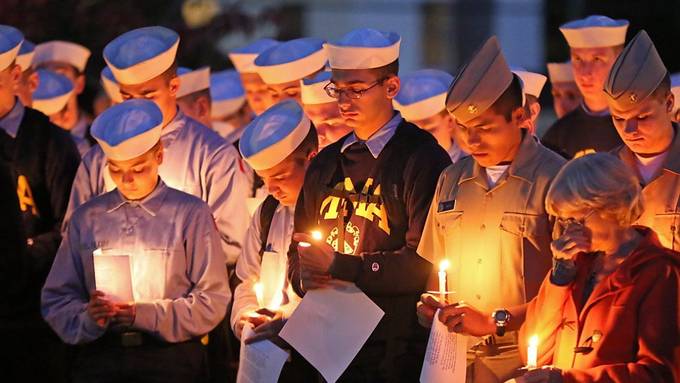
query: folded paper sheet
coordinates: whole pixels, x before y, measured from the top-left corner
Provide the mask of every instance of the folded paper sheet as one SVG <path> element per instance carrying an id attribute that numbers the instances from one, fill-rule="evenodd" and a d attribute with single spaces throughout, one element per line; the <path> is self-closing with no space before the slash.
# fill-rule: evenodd
<path id="1" fill-rule="evenodd" d="M 289 356 L 288 352 L 280 348 L 270 341 L 266 340 L 246 345 L 244 341 L 253 335 L 253 327 L 249 324 L 244 327 L 241 338 L 241 343 L 239 365 L 237 376 L 237 383 L 276 383 L 280 375 L 282 369 Z"/>
<path id="2" fill-rule="evenodd" d="M 105 255 L 95 250 L 93 257 L 95 281 L 96 289 L 105 293 L 108 299 L 114 302 L 130 302 L 134 301 L 133 295 L 130 262 L 130 257 L 127 255 Z"/>
<path id="3" fill-rule="evenodd" d="M 339 283 L 331 288 L 312 290 L 307 293 L 282 330 L 279 335 L 293 347 L 315 367 L 329 383 L 337 381 L 364 344 L 382 318 L 384 313 L 374 302 L 352 283 Z"/>
<path id="4" fill-rule="evenodd" d="M 466 365 L 467 337 L 458 333 L 449 332 L 447 328 L 438 318 L 440 310 L 437 310 L 434 317 L 420 378 L 420 383 L 442 383 L 465 382 L 466 378 Z"/>

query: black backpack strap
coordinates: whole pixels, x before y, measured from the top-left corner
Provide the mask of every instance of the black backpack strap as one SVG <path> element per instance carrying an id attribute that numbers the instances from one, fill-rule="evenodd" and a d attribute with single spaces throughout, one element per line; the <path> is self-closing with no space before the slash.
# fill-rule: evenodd
<path id="1" fill-rule="evenodd" d="M 263 254 L 267 249 L 268 241 L 268 237 L 271 227 L 272 220 L 277 208 L 280 202 L 272 196 L 268 195 L 262 204 L 259 217 L 260 221 L 260 249 L 259 254 L 261 259 Z"/>

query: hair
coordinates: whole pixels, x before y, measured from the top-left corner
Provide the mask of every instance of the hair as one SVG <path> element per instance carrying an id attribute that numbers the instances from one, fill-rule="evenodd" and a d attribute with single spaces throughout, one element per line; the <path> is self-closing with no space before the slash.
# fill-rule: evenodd
<path id="1" fill-rule="evenodd" d="M 301 163 L 307 161 L 310 154 L 318 151 L 318 137 L 316 129 L 310 121 L 310 128 L 307 134 L 303 140 L 293 152 L 288 157 L 292 159 L 300 162 Z"/>
<path id="2" fill-rule="evenodd" d="M 495 113 L 503 116 L 507 122 L 512 121 L 512 113 L 518 108 L 522 108 L 522 94 L 523 92 L 520 81 L 517 75 L 513 74 L 513 78 L 510 84 L 497 100 L 491 105 L 490 109 Z"/>
<path id="3" fill-rule="evenodd" d="M 399 68 L 399 59 L 396 60 L 384 66 L 371 69 L 372 72 L 376 74 L 379 79 L 383 78 L 387 78 L 393 76 L 398 76 Z"/>
<path id="4" fill-rule="evenodd" d="M 621 226 L 630 226 L 640 217 L 643 211 L 643 204 L 640 185 L 638 180 L 626 165 L 614 155 L 607 153 L 593 153 L 571 160 L 560 170 L 554 179 L 547 193 L 545 205 L 548 213 L 554 216 L 564 218 L 563 214 L 568 214 L 576 211 L 591 210 L 603 217 L 610 217 L 616 219 Z"/>
<path id="5" fill-rule="evenodd" d="M 172 78 L 177 77 L 177 73 L 178 65 L 177 60 L 175 59 L 169 68 L 159 75 L 159 77 L 163 77 L 164 78 L 169 82 Z"/>
<path id="6" fill-rule="evenodd" d="M 670 75 L 667 71 L 664 77 L 656 88 L 651 94 L 650 96 L 658 100 L 658 101 L 665 102 L 666 98 L 671 91 L 671 84 Z M 675 101 L 678 102 L 678 100 Z"/>

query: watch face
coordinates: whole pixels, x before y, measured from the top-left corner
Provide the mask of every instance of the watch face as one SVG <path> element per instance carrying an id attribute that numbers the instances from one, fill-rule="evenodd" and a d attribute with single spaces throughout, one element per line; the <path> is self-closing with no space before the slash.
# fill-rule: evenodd
<path id="1" fill-rule="evenodd" d="M 507 312 L 505 311 L 497 311 L 494 316 L 495 316 L 495 320 L 499 322 L 503 322 L 507 320 Z"/>

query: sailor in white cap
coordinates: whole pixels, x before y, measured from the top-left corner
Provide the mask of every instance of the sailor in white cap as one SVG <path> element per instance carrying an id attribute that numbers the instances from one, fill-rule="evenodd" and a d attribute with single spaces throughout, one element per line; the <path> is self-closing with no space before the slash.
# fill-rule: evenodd
<path id="1" fill-rule="evenodd" d="M 15 92 L 20 101 L 26 106 L 32 107 L 32 93 L 37 89 L 39 79 L 32 62 L 35 52 L 35 45 L 31 42 L 27 40 L 24 40 L 16 58 L 16 64 L 21 68 L 22 76 L 16 87 Z"/>
<path id="2" fill-rule="evenodd" d="M 180 81 L 180 85 L 176 95 L 178 108 L 188 117 L 193 119 L 210 128 L 211 126 L 211 102 L 210 81 L 211 75 L 209 67 L 204 67 L 193 70 L 185 67 L 178 67 L 177 74 Z"/>
<path id="3" fill-rule="evenodd" d="M 44 324 L 39 312 L 39 293 L 61 240 L 60 227 L 68 201 L 68 196 L 80 158 L 78 151 L 69 134 L 53 124 L 41 113 L 23 105 L 15 93 L 15 87 L 20 80 L 22 71 L 16 60 L 23 38 L 20 31 L 10 26 L 0 24 L 0 161 L 6 165 L 12 177 L 10 184 L 18 201 L 19 217 L 14 218 L 3 210 L 3 218 L 12 220 L 11 224 L 25 235 L 22 251 L 12 254 L 3 254 L 7 259 L 16 258 L 21 259 L 21 267 L 6 271 L 17 277 L 18 283 L 9 287 L 7 304 L 3 311 L 3 324 L 0 328 L 0 336 L 3 340 L 3 347 L 11 353 L 10 363 L 3 370 L 3 378 L 8 381 L 26 380 L 64 382 L 66 377 L 57 370 L 66 363 L 64 350 L 61 342 Z M 40 366 L 40 368 L 27 368 L 27 366 Z M 15 295 L 16 299 L 8 297 Z"/>
<path id="4" fill-rule="evenodd" d="M 325 88 L 330 82 L 331 75 L 331 71 L 323 71 L 312 77 L 301 80 L 301 100 L 304 112 L 314 125 L 317 132 L 320 150 L 337 141 L 352 131 L 352 128 L 346 125 L 341 117 L 337 99 L 331 97 L 326 93 Z"/>
<path id="5" fill-rule="evenodd" d="M 575 81 L 571 61 L 565 62 L 547 63 L 548 75 L 551 86 L 551 93 L 553 100 L 553 105 L 555 113 L 558 119 L 561 118 L 581 105 L 582 101 L 582 96 L 578 87 Z"/>
<path id="6" fill-rule="evenodd" d="M 671 84 L 671 91 L 673 94 L 675 101 L 673 110 L 671 115 L 674 122 L 680 122 L 680 73 L 676 73 L 670 76 Z"/>
<path id="7" fill-rule="evenodd" d="M 210 129 L 188 117 L 177 108 L 176 96 L 179 86 L 176 70 L 175 57 L 180 37 L 172 30 L 162 27 L 146 27 L 130 31 L 116 38 L 104 48 L 104 57 L 117 80 L 123 99 L 142 98 L 152 99 L 163 112 L 163 126 L 161 139 L 166 151 L 165 159 L 159 169 L 162 178 L 168 185 L 198 197 L 207 202 L 211 208 L 221 235 L 227 265 L 233 266 L 240 250 L 248 216 L 243 201 L 249 193 L 250 188 L 247 173 L 251 171 L 242 163 L 236 150 Z M 102 148 L 94 148 L 84 158 L 75 181 L 69 205 L 69 213 L 90 199 L 116 187 L 111 181 L 109 169 Z"/>
<path id="8" fill-rule="evenodd" d="M 401 38 L 398 34 L 370 29 L 357 29 L 326 45 L 332 74 L 330 83 L 325 88 L 329 96 L 338 100 L 341 116 L 353 130 L 349 135 L 324 149 L 315 157 L 306 174 L 302 192 L 296 207 L 294 241 L 312 242 L 312 247 L 293 246 L 289 255 L 291 284 L 300 297 L 310 289 L 327 288 L 321 281 L 331 279 L 353 282 L 386 313 L 341 378 L 350 381 L 417 381 L 423 359 L 427 333 L 416 324 L 415 304 L 425 288 L 432 265 L 417 255 L 416 249 L 439 173 L 451 163 L 449 156 L 429 133 L 406 121 L 393 108 L 392 101 L 399 91 L 398 63 Z M 313 241 L 307 233 L 321 231 L 323 241 Z"/>
<path id="9" fill-rule="evenodd" d="M 418 249 L 418 254 L 436 265 L 447 259 L 453 266 L 448 275 L 447 291 L 455 291 L 458 302 L 443 302 L 429 294 L 423 294 L 418 309 L 420 323 L 429 327 L 433 320 L 440 320 L 452 331 L 469 335 L 471 348 L 468 355 L 467 383 L 503 382 L 514 375 L 522 365 L 517 346 L 517 333 L 523 321 L 526 305 L 537 293 L 540 285 L 551 266 L 552 257 L 550 247 L 552 228 L 545 210 L 544 198 L 552 180 L 565 161 L 560 156 L 543 146 L 525 128 L 526 109 L 522 105 L 523 92 L 520 79 L 510 70 L 496 38 L 491 37 L 457 75 L 448 93 L 446 102 L 448 111 L 457 121 L 461 145 L 471 150 L 470 155 L 445 170 L 441 175 Z M 442 311 L 438 318 L 432 318 L 439 307 Z"/>
<path id="10" fill-rule="evenodd" d="M 638 177 L 643 188 L 642 194 L 645 205 L 644 211 L 637 223 L 652 228 L 657 234 L 663 246 L 680 251 L 680 242 L 676 221 L 680 214 L 680 138 L 678 132 L 678 124 L 672 121 L 671 111 L 677 101 L 671 91 L 670 75 L 650 38 L 643 29 L 630 41 L 613 66 L 604 88 L 608 98 L 614 124 L 624 143 L 615 152 Z"/>
<path id="11" fill-rule="evenodd" d="M 252 119 L 252 112 L 246 100 L 246 96 L 241 81 L 239 73 L 234 70 L 225 70 L 211 74 L 210 79 L 210 90 L 212 101 L 211 113 L 212 123 L 212 128 L 216 131 L 231 144 L 236 143 L 245 127 Z"/>
<path id="12" fill-rule="evenodd" d="M 37 89 L 33 94 L 33 103 L 32 107 L 48 116 L 51 122 L 58 126 L 64 120 L 63 116 L 68 114 L 67 105 L 72 98 L 74 93 L 74 85 L 68 77 L 53 71 L 45 69 L 39 69 L 35 72 L 38 74 L 39 81 Z M 85 139 L 72 134 L 72 138 L 82 156 L 89 150 L 90 146 L 89 142 Z"/>
<path id="13" fill-rule="evenodd" d="M 267 85 L 270 106 L 286 99 L 294 99 L 300 103 L 300 80 L 311 76 L 324 69 L 327 59 L 324 47 L 324 41 L 317 38 L 298 38 L 270 47 L 258 55 L 254 62 L 255 68 L 262 79 Z"/>
<path id="14" fill-rule="evenodd" d="M 528 71 L 524 68 L 520 67 L 511 66 L 511 69 L 514 74 L 518 76 L 521 81 L 523 92 L 523 104 L 527 113 L 527 117 L 525 121 L 527 128 L 530 133 L 535 135 L 537 130 L 537 123 L 541 110 L 541 106 L 539 102 L 540 95 L 547 79 L 545 75 L 538 73 Z"/>
<path id="15" fill-rule="evenodd" d="M 446 95 L 453 80 L 453 76 L 441 70 L 423 69 L 401 76 L 401 86 L 399 92 L 393 101 L 395 109 L 399 111 L 406 120 L 431 133 L 442 147 L 448 152 L 453 164 L 461 158 L 467 155 L 460 147 L 454 138 L 455 126 L 455 121 L 446 110 Z"/>
<path id="16" fill-rule="evenodd" d="M 246 95 L 246 99 L 251 110 L 257 115 L 265 111 L 270 105 L 267 86 L 257 72 L 254 62 L 258 55 L 267 49 L 279 44 L 278 41 L 264 38 L 255 41 L 245 46 L 233 50 L 229 52 L 228 56 L 239 75 Z"/>
<path id="17" fill-rule="evenodd" d="M 123 100 L 118 84 L 109 67 L 105 66 L 100 73 L 100 82 L 104 91 L 110 100 L 112 106 L 122 102 Z"/>
<path id="18" fill-rule="evenodd" d="M 285 100 L 268 109 L 247 126 L 239 142 L 240 150 L 244 158 L 264 181 L 270 193 L 257 210 L 252 220 L 244 241 L 244 249 L 237 262 L 236 273 L 240 283 L 234 291 L 234 304 L 231 316 L 231 324 L 235 335 L 240 339 L 244 326 L 253 326 L 255 335 L 245 341 L 249 342 L 275 337 L 300 300 L 289 284 L 287 277 L 287 256 L 292 238 L 295 206 L 302 187 L 305 173 L 312 159 L 318 151 L 317 135 L 312 124 L 295 101 Z M 313 369 L 307 367 L 299 354 L 293 353 L 292 363 L 288 363 L 282 372 L 279 381 L 312 381 L 315 377 Z"/>
<path id="19" fill-rule="evenodd" d="M 104 153 L 117 189 L 95 197 L 75 211 L 42 292 L 42 314 L 46 321 L 65 343 L 83 346 L 77 352 L 72 373 L 74 382 L 109 381 L 127 381 L 154 382 L 160 379 L 171 382 L 202 382 L 206 372 L 204 363 L 206 350 L 199 339 L 213 329 L 224 316 L 230 296 L 220 238 L 209 207 L 198 198 L 167 186 L 159 174 L 159 167 L 164 159 L 162 139 L 163 116 L 157 105 L 150 100 L 129 100 L 108 109 L 93 122 L 92 132 Z M 120 297 L 102 289 L 99 284 L 102 279 L 126 278 L 126 274 L 98 275 L 97 257 L 128 256 L 130 296 Z"/>
<path id="20" fill-rule="evenodd" d="M 34 67 L 38 69 L 48 69 L 64 75 L 69 78 L 74 85 L 74 92 L 67 104 L 66 110 L 55 123 L 75 136 L 86 140 L 90 145 L 94 145 L 94 140 L 89 133 L 91 118 L 86 112 L 79 107 L 78 96 L 84 91 L 86 79 L 84 71 L 91 53 L 89 49 L 79 44 L 69 41 L 53 40 L 36 45 L 33 60 Z"/>
<path id="21" fill-rule="evenodd" d="M 582 105 L 558 120 L 548 129 L 541 139 L 546 146 L 569 158 L 593 152 L 608 151 L 620 145 L 621 141 L 612 123 L 607 104 L 607 99 L 602 89 L 610 69 L 623 47 L 629 23 L 627 20 L 614 20 L 605 16 L 593 15 L 586 18 L 569 22 L 559 27 L 569 46 L 574 78 L 583 98 Z"/>

